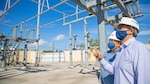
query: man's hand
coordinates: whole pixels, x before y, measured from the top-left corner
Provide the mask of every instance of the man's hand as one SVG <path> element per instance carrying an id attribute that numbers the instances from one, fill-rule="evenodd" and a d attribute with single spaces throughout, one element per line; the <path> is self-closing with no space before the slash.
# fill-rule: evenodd
<path id="1" fill-rule="evenodd" d="M 101 52 L 97 49 L 95 49 L 97 48 L 93 49 L 93 54 L 100 62 L 102 60 L 102 56 Z"/>

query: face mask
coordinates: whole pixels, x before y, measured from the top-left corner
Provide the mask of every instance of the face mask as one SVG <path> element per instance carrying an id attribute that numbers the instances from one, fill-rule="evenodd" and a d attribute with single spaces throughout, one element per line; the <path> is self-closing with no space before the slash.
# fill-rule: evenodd
<path id="1" fill-rule="evenodd" d="M 116 30 L 116 36 L 119 40 L 123 40 L 127 35 L 127 32 L 124 30 Z"/>
<path id="2" fill-rule="evenodd" d="M 110 42 L 109 41 L 108 46 L 109 49 L 113 49 L 115 46 L 116 45 L 112 42 Z"/>

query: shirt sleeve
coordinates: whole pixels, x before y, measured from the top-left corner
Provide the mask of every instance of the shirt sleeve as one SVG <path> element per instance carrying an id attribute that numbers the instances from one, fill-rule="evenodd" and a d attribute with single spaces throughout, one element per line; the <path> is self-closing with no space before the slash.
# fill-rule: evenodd
<path id="1" fill-rule="evenodd" d="M 114 68 L 113 64 L 108 63 L 103 57 L 102 60 L 100 62 L 101 65 L 104 69 L 105 70 L 109 72 L 110 74 L 114 74 L 114 70 L 113 66 Z"/>
<path id="2" fill-rule="evenodd" d="M 150 62 L 150 52 L 144 45 L 142 46 L 138 46 L 138 49 L 137 47 L 136 52 L 134 52 L 136 57 L 134 57 L 134 63 L 133 61 L 134 65 L 134 69 L 135 77 L 137 81 L 136 82 L 135 80 L 136 84 L 149 84 L 150 82 L 150 74 L 149 69 L 150 71 L 150 64 L 149 66 Z"/>

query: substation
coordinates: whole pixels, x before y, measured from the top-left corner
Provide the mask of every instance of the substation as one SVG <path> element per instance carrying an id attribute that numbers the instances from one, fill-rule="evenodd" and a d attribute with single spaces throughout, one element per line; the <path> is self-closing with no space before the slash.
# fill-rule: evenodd
<path id="1" fill-rule="evenodd" d="M 37 14 L 15 25 L 13 25 L 13 31 L 12 29 L 13 35 L 8 36 L 4 35 L 3 36 L 3 32 L 0 33 L 0 46 L 1 68 L 6 68 L 6 66 L 10 66 L 7 61 L 10 57 L 14 59 L 11 59 L 11 64 L 15 65 L 19 64 L 19 57 L 20 45 L 22 42 L 24 47 L 22 51 L 23 53 L 23 57 L 21 65 L 27 67 L 27 53 L 29 49 L 28 49 L 27 45 L 32 43 L 36 43 L 35 54 L 35 58 L 34 66 L 37 67 L 40 65 L 39 48 L 40 33 L 40 29 L 44 27 L 60 21 L 62 21 L 62 25 L 64 26 L 68 26 L 69 30 L 68 35 L 69 33 L 69 39 L 68 37 L 69 45 L 69 60 L 68 65 L 71 66 L 75 66 L 73 62 L 73 53 L 75 47 L 76 49 L 76 37 L 77 36 L 72 33 L 72 25 L 77 22 L 82 21 L 83 21 L 84 37 L 84 42 L 85 46 L 84 50 L 81 54 L 81 59 L 82 65 L 86 66 L 90 66 L 88 55 L 88 49 L 93 48 L 88 45 L 89 34 L 87 30 L 87 20 L 93 17 L 97 17 L 98 33 L 98 41 L 100 45 L 100 46 L 97 47 L 101 50 L 102 53 L 106 51 L 107 49 L 106 30 L 105 25 L 109 24 L 115 27 L 115 26 L 120 19 L 124 16 L 135 18 L 143 16 L 140 11 L 139 0 L 56 0 L 58 3 L 54 5 L 51 5 L 51 0 L 30 0 L 31 3 L 33 3 L 37 4 L 37 10 L 38 8 Z M 56 18 L 56 19 L 40 25 L 41 21 L 41 16 L 50 11 L 56 12 L 60 14 L 61 14 L 62 18 Z M 21 0 L 15 0 L 12 4 L 11 0 L 4 0 L 6 1 L 5 8 L 0 16 L 0 18 L 4 17 L 11 9 L 15 8 L 16 5 L 20 3 Z M 24 25 L 35 18 L 36 20 L 36 27 L 34 28 L 24 28 Z M 68 10 L 60 10 L 55 8 L 59 7 L 63 5 L 68 5 L 66 6 L 71 8 L 69 9 L 75 10 L 75 12 L 71 14 L 66 11 L 70 11 Z M 108 11 L 110 11 L 116 9 L 116 7 L 119 11 L 115 14 L 110 16 Z M 68 18 L 73 18 L 71 17 L 75 17 L 74 19 L 70 19 Z M 35 39 L 33 35 L 37 35 L 35 37 Z M 85 57 L 85 60 L 83 60 L 83 57 Z M 81 15 L 79 14 L 84 14 L 85 15 Z M 73 43 L 73 39 L 74 37 L 74 41 Z M 28 35 L 29 37 L 26 36 Z"/>

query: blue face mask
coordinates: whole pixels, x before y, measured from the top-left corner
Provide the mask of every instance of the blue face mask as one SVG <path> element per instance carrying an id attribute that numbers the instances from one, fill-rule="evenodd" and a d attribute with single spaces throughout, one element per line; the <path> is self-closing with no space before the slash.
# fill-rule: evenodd
<path id="1" fill-rule="evenodd" d="M 110 42 L 109 41 L 108 46 L 109 49 L 113 49 L 115 46 L 116 45 L 112 42 Z"/>
<path id="2" fill-rule="evenodd" d="M 116 30 L 116 36 L 119 40 L 123 40 L 127 35 L 127 32 L 124 30 Z"/>

